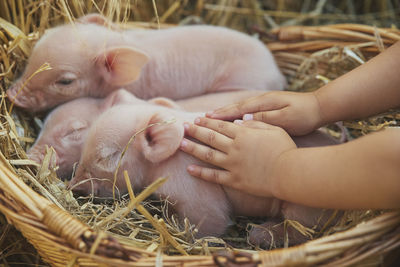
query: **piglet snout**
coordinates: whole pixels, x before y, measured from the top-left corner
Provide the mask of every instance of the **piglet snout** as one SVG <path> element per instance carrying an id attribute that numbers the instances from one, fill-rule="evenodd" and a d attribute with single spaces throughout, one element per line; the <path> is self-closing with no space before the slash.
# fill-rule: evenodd
<path id="1" fill-rule="evenodd" d="M 6 92 L 7 93 L 7 97 L 8 97 L 10 101 L 15 101 L 16 96 L 18 91 L 19 86 L 17 84 L 13 84 Z"/>
<path id="2" fill-rule="evenodd" d="M 86 177 L 79 177 L 75 176 L 70 182 L 68 185 L 68 189 L 73 191 L 72 192 L 75 194 L 81 196 L 87 195 L 93 192 L 95 196 L 97 192 L 94 192 L 91 185 L 92 184 L 88 178 Z"/>
<path id="3" fill-rule="evenodd" d="M 7 90 L 7 96 L 11 102 L 12 102 L 17 106 L 22 108 L 29 109 L 32 111 L 37 111 L 42 109 L 47 105 L 47 101 L 43 98 L 43 93 L 38 91 L 39 92 L 34 93 L 27 87 L 25 85 L 25 87 L 21 89 L 22 83 L 17 82 L 19 83 L 16 83 Z"/>
<path id="4" fill-rule="evenodd" d="M 27 155 L 29 159 L 38 163 L 42 163 L 44 158 L 44 151 L 40 151 L 39 149 L 31 149 L 28 153 Z"/>
<path id="5" fill-rule="evenodd" d="M 42 164 L 45 158 L 47 152 L 46 152 L 48 148 L 45 147 L 47 146 L 35 146 L 29 150 L 27 154 L 28 158 L 38 163 L 38 164 Z M 54 153 L 52 153 L 49 155 L 50 157 L 48 162 L 47 163 L 49 168 L 54 169 L 58 172 L 57 168 L 59 159 L 56 152 L 54 150 Z"/>
<path id="6" fill-rule="evenodd" d="M 73 177 L 69 183 L 67 188 L 70 190 L 75 194 L 80 196 L 84 196 L 89 194 L 98 195 L 98 190 L 99 188 L 98 183 L 98 179 L 92 177 L 91 173 L 86 170 L 87 169 L 82 168 L 78 168 L 77 172 L 74 177 Z"/>

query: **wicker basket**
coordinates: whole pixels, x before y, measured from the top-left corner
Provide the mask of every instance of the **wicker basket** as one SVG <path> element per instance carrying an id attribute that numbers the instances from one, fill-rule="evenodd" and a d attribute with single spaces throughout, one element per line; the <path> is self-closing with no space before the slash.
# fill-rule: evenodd
<path id="1" fill-rule="evenodd" d="M 23 174 L 17 167 L 24 164 L 22 160 L 10 159 L 13 152 L 1 150 L 0 155 L 0 210 L 6 217 L 9 223 L 13 224 L 34 246 L 44 260 L 54 266 L 97 266 L 101 265 L 120 266 L 213 266 L 219 265 L 234 266 L 238 265 L 249 266 L 295 266 L 324 265 L 333 266 L 371 263 L 376 265 L 381 261 L 375 261 L 394 251 L 400 247 L 400 211 L 386 212 L 349 230 L 317 239 L 296 247 L 266 251 L 243 252 L 222 251 L 210 256 L 170 256 L 148 252 L 143 249 L 131 246 L 102 232 L 95 231 L 76 219 L 63 209 L 37 193 L 25 183 Z M 314 60 L 322 50 L 337 47 L 343 52 L 344 47 L 354 48 L 361 53 L 365 61 L 400 39 L 400 31 L 392 29 L 382 29 L 361 25 L 352 25 L 343 24 L 317 27 L 302 27 L 296 26 L 281 28 L 269 33 L 265 33 L 267 45 L 273 52 L 282 70 L 292 82 L 302 75 L 310 75 L 314 77 L 315 73 L 304 71 L 307 60 Z M 1 20 L 8 34 L 15 40 L 19 38 L 18 30 Z M 28 44 L 20 41 L 19 48 L 24 51 L 28 51 Z M 17 151 L 13 153 L 24 157 L 24 151 Z M 4 50 L 0 48 L 0 54 L 4 56 Z M 2 130 L 10 130 L 2 125 Z"/>

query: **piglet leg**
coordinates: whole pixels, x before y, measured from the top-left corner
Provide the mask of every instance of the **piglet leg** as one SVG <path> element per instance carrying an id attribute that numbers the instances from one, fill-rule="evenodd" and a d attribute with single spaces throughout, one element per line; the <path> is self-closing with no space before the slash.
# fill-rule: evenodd
<path id="1" fill-rule="evenodd" d="M 330 220 L 333 214 L 334 210 L 325 210 L 317 208 L 308 207 L 288 202 L 284 202 L 281 213 L 285 221 L 277 222 L 279 221 L 269 221 L 261 225 L 253 227 L 250 231 L 249 236 L 249 241 L 251 244 L 259 247 L 265 249 L 276 247 L 282 247 L 285 243 L 285 239 L 287 239 L 287 244 L 290 246 L 301 244 L 306 242 L 312 238 L 314 233 L 318 232 L 324 226 L 328 223 L 331 225 L 337 221 L 337 219 Z"/>
<path id="2" fill-rule="evenodd" d="M 251 228 L 249 235 L 249 242 L 250 244 L 263 249 L 270 249 L 278 247 L 283 247 L 287 238 L 288 245 L 295 245 L 303 243 L 309 240 L 310 237 L 301 233 L 293 227 L 290 223 L 286 223 L 283 221 L 272 220 L 274 221 L 269 221 L 260 225 L 256 225 Z"/>
<path id="3" fill-rule="evenodd" d="M 166 183 L 157 190 L 157 192 L 161 198 L 168 198 L 172 208 L 182 222 L 184 218 L 188 218 L 190 222 L 196 226 L 197 231 L 194 235 L 198 238 L 208 236 L 218 236 L 224 233 L 228 225 L 232 223 L 230 218 L 231 212 L 231 208 L 224 192 L 223 189 L 219 186 L 189 177 L 185 179 L 178 179 L 175 177 L 170 177 Z"/>

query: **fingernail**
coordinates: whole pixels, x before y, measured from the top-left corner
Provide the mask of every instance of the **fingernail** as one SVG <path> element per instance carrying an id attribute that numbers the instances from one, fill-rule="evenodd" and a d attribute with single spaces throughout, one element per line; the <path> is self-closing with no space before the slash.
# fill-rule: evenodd
<path id="1" fill-rule="evenodd" d="M 199 124 L 200 122 L 200 118 L 196 118 L 194 121 L 195 124 Z"/>
<path id="2" fill-rule="evenodd" d="M 212 116 L 214 113 L 214 111 L 209 111 L 207 112 L 206 113 L 206 117 L 212 117 Z"/>
<path id="3" fill-rule="evenodd" d="M 187 142 L 184 138 L 181 142 L 180 147 L 182 148 L 186 148 L 188 143 Z"/>
<path id="4" fill-rule="evenodd" d="M 243 117 L 244 122 L 245 121 L 249 120 L 253 120 L 253 114 L 244 114 Z"/>
<path id="5" fill-rule="evenodd" d="M 189 165 L 187 168 L 187 169 L 189 172 L 193 172 L 195 169 L 196 168 L 192 165 Z"/>
<path id="6" fill-rule="evenodd" d="M 187 122 L 184 122 L 183 125 L 185 131 L 187 131 L 188 130 L 190 126 L 189 125 Z"/>
<path id="7" fill-rule="evenodd" d="M 232 123 L 239 124 L 243 124 L 243 120 L 234 120 L 234 122 Z"/>

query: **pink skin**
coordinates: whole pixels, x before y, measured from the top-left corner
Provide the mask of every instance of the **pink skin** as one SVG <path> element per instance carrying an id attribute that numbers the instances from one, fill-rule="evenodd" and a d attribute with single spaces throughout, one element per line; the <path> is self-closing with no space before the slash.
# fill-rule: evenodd
<path id="1" fill-rule="evenodd" d="M 119 104 L 134 104 L 142 102 L 124 89 L 121 89 L 114 92 L 104 99 L 88 98 L 81 98 L 71 101 L 56 108 L 48 115 L 44 123 L 44 126 L 33 146 L 28 151 L 28 157 L 37 162 L 42 163 L 45 153 L 45 146 L 52 146 L 56 152 L 56 162 L 59 167 L 57 171 L 58 176 L 63 179 L 70 179 L 73 168 L 73 164 L 79 161 L 83 144 L 89 128 L 94 120 L 103 112 L 113 106 Z"/>
<path id="2" fill-rule="evenodd" d="M 85 96 L 96 97 L 103 97 L 122 86 L 140 98 L 146 99 L 161 96 L 177 100 L 208 93 L 243 90 L 280 90 L 285 87 L 286 82 L 269 51 L 261 42 L 244 34 L 221 27 L 207 26 L 188 26 L 159 30 L 117 30 L 115 26 L 107 27 L 107 21 L 99 15 L 89 15 L 80 19 L 80 23 L 64 25 L 48 30 L 35 46 L 24 73 L 7 92 L 8 97 L 18 106 L 33 111 L 44 110 L 72 99 Z M 53 69 L 40 72 L 28 81 L 26 80 L 47 61 Z M 28 83 L 17 96 L 18 91 L 25 82 Z"/>
<path id="3" fill-rule="evenodd" d="M 70 179 L 72 171 L 72 167 L 73 163 L 78 161 L 82 144 L 88 128 L 92 120 L 96 118 L 102 111 L 101 104 L 103 100 L 92 98 L 80 98 L 60 106 L 50 113 L 46 119 L 43 127 L 35 143 L 28 151 L 28 158 L 38 163 L 42 162 L 46 151 L 45 146 L 52 146 L 56 152 L 56 163 L 59 167 L 56 174 L 63 179 Z"/>
<path id="4" fill-rule="evenodd" d="M 186 166 L 193 164 L 201 164 L 198 160 L 178 149 L 184 135 L 183 122 L 192 122 L 199 114 L 154 105 L 144 104 L 135 106 L 121 105 L 114 107 L 103 113 L 90 129 L 83 150 L 82 156 L 75 176 L 70 183 L 70 188 L 76 193 L 86 195 L 92 193 L 97 196 L 104 197 L 111 197 L 114 173 L 122 152 L 132 135 L 150 124 L 169 120 L 175 118 L 175 122 L 167 124 L 153 126 L 138 134 L 122 159 L 116 182 L 117 193 L 123 194 L 128 191 L 122 174 L 123 170 L 127 170 L 133 187 L 136 191 L 140 191 L 160 177 L 169 177 L 168 181 L 155 192 L 158 197 L 167 198 L 173 203 L 173 208 L 180 218 L 186 217 L 199 228 L 198 236 L 215 235 L 222 235 L 230 221 L 229 217 L 233 215 L 256 216 L 267 216 L 273 218 L 286 218 L 295 219 L 308 226 L 314 226 L 316 215 L 322 214 L 320 209 L 303 207 L 271 198 L 265 198 L 253 196 L 216 184 L 192 177 L 186 172 Z M 335 143 L 329 138 L 320 138 L 321 133 L 317 133 L 317 142 L 310 141 L 316 136 L 303 137 L 303 143 L 315 145 L 329 145 Z M 260 229 L 251 231 L 250 235 L 252 242 L 265 246 L 271 243 L 271 239 L 266 234 L 258 236 L 254 234 Z M 292 244 L 304 241 L 304 237 L 294 236 L 291 240 Z M 279 236 L 277 242 L 283 241 L 283 236 Z"/>

